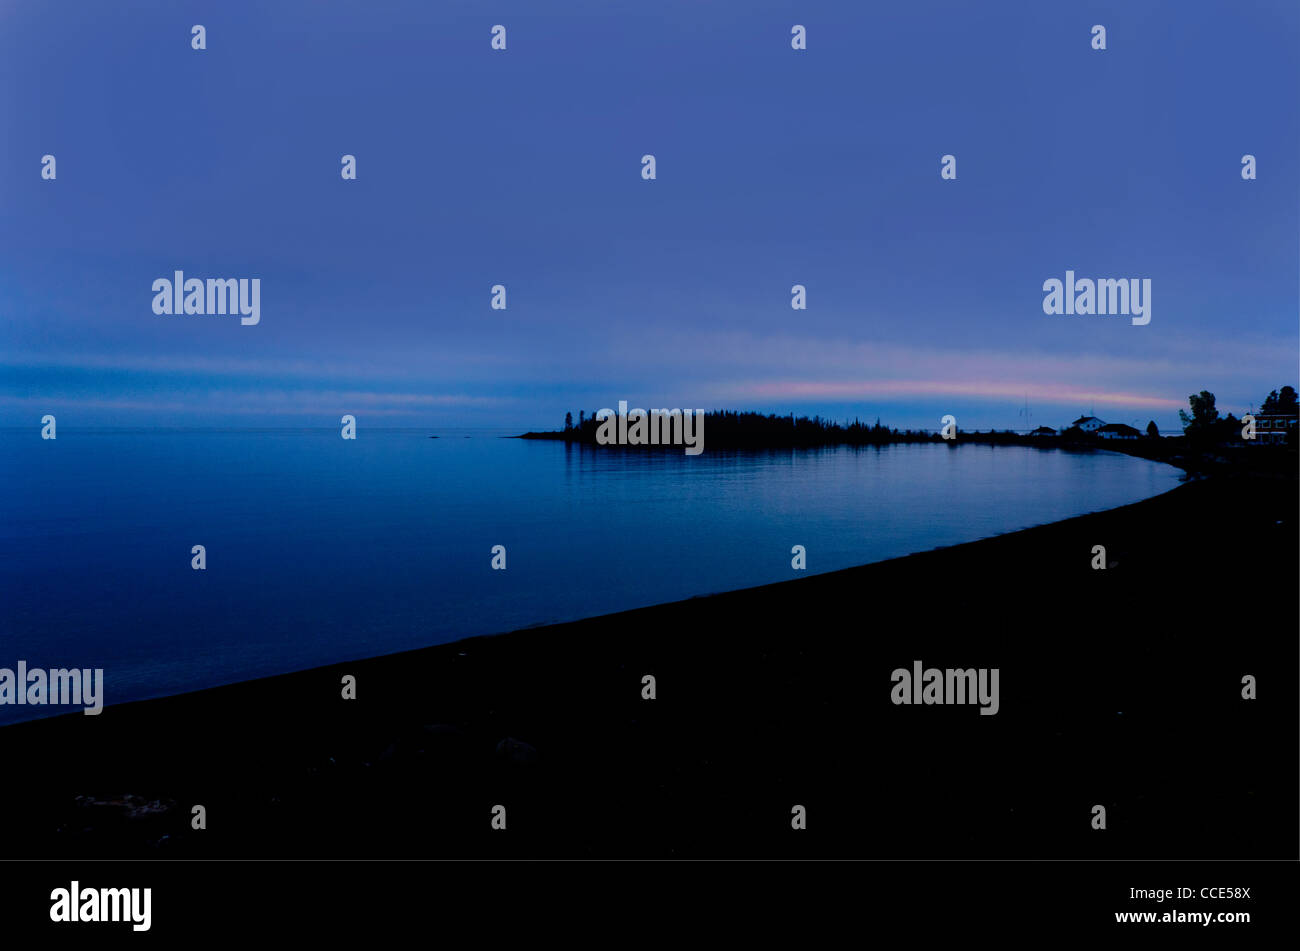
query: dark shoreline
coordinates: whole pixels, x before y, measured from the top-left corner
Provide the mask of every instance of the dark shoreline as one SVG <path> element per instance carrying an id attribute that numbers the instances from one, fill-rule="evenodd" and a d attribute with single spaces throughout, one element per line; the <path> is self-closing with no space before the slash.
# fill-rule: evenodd
<path id="1" fill-rule="evenodd" d="M 1128 506 L 948 548 L 772 585 L 111 707 L 97 717 L 72 714 L 0 727 L 10 781 L 2 784 L 9 857 L 651 857 L 664 856 L 1291 858 L 1296 840 L 1296 481 L 1259 475 L 1217 475 Z M 928 666 L 1001 668 L 1000 714 L 981 718 L 976 707 L 893 706 L 889 672 L 919 659 Z M 1105 544 L 1111 565 L 1105 572 L 1090 568 L 1092 545 Z M 1107 805 L 1108 830 L 1089 829 L 1092 805 Z M 1259 678 L 1259 700 L 1241 700 L 1240 677 Z M 789 828 L 794 804 L 808 807 L 808 830 Z M 340 699 L 342 675 L 357 677 L 357 701 Z M 194 803 L 207 807 L 207 830 L 189 828 Z M 507 806 L 507 831 L 491 830 L 491 808 Z M 641 700 L 643 674 L 657 677 L 657 699 Z M 1278 596 L 1253 608 L 1254 591 Z"/>
<path id="2" fill-rule="evenodd" d="M 789 434 L 726 432 L 709 436 L 710 451 L 773 452 L 882 449 L 897 445 L 939 445 L 955 451 L 964 446 L 1019 447 L 1070 452 L 1108 451 L 1165 463 L 1195 475 L 1223 474 L 1296 478 L 1297 456 L 1294 446 L 1270 445 L 1248 445 L 1243 442 L 1210 445 L 1181 436 L 1141 437 L 1130 439 L 1104 439 L 1089 433 L 1069 433 L 1047 437 L 1008 431 L 970 432 L 960 431 L 958 439 L 946 440 L 935 432 L 885 429 L 876 430 L 817 432 L 797 438 Z M 503 438 L 562 443 L 569 447 L 604 452 L 660 453 L 680 451 L 681 446 L 668 444 L 600 444 L 592 431 L 567 431 L 528 432 Z"/>

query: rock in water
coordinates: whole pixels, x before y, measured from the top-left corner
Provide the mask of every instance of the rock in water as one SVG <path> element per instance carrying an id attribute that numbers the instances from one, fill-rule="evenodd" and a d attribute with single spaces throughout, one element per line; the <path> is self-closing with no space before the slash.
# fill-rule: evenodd
<path id="1" fill-rule="evenodd" d="M 497 749 L 497 755 L 513 765 L 528 766 L 536 764 L 539 759 L 539 753 L 534 747 L 527 743 L 512 737 L 508 737 L 499 742 Z"/>

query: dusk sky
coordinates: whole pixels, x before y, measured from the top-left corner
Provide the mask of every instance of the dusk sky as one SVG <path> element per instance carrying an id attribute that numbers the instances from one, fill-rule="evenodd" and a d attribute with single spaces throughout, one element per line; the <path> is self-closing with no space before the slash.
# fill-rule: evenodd
<path id="1" fill-rule="evenodd" d="M 371 426 L 558 428 L 566 413 L 618 405 L 747 409 L 881 419 L 890 425 L 935 428 L 948 412 L 965 428 L 1022 428 L 1026 396 L 1036 425 L 1058 426 L 1093 408 L 1105 420 L 1174 429 L 1188 394 L 1206 388 L 1237 415 L 1298 376 L 1300 264 L 1300 6 L 1292 0 L 1230 4 L 1097 2 L 1085 14 L 1050 3 L 749 2 L 744 13 L 699 0 L 557 2 L 0 3 L 0 425 L 33 427 L 49 412 L 64 426 L 335 426 L 344 412 Z M 152 283 L 178 270 L 188 277 L 261 279 L 261 318 L 154 315 Z M 1151 320 L 1043 314 L 1044 280 L 1083 277 L 1151 279 Z M 957 181 L 940 180 L 941 155 L 956 155 Z M 792 311 L 790 287 L 807 286 L 808 310 Z M 1259 180 L 1242 181 L 1241 157 L 1256 155 Z M 340 179 L 342 155 L 357 156 L 357 181 Z M 490 309 L 490 287 L 506 285 L 508 309 Z M 507 50 L 489 49 L 493 24 L 506 25 Z M 191 25 L 207 27 L 207 50 L 190 49 Z M 808 50 L 791 50 L 790 29 L 807 26 Z M 1090 48 L 1092 24 L 1107 27 L 1107 50 Z M 656 155 L 657 181 L 641 180 L 644 153 Z M 56 156 L 57 180 L 41 180 L 41 157 Z"/>

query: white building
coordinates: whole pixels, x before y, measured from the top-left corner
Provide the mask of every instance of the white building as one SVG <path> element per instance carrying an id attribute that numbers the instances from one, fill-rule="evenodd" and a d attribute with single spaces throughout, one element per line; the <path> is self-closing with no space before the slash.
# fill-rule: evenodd
<path id="1" fill-rule="evenodd" d="M 1072 427 L 1076 427 L 1085 432 L 1094 432 L 1106 425 L 1104 421 L 1094 416 L 1082 416 L 1071 424 Z"/>

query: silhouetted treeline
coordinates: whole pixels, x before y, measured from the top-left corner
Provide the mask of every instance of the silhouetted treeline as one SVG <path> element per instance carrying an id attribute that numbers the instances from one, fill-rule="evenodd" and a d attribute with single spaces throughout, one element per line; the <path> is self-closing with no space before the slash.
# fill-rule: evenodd
<path id="1" fill-rule="evenodd" d="M 1230 412 L 1220 417 L 1214 393 L 1203 390 L 1198 394 L 1189 395 L 1190 413 L 1180 410 L 1179 415 L 1184 427 L 1184 435 L 1190 442 L 1202 447 L 1242 444 L 1247 442 L 1243 432 L 1243 422 Z M 1272 390 L 1262 404 L 1258 415 L 1291 417 L 1283 442 L 1294 449 L 1297 444 L 1297 390 L 1290 386 L 1283 386 L 1280 391 Z M 1269 436 L 1278 434 L 1280 430 L 1274 429 L 1270 433 L 1258 432 L 1254 438 L 1268 440 Z"/>
<path id="2" fill-rule="evenodd" d="M 1292 464 L 1278 452 L 1295 452 L 1297 438 L 1294 423 L 1284 445 L 1249 444 L 1253 456 L 1223 455 L 1228 448 L 1247 446 L 1241 435 L 1241 421 L 1231 414 L 1224 418 L 1218 415 L 1213 394 L 1204 391 L 1189 398 L 1192 414 L 1180 413 L 1185 428 L 1183 436 L 1161 437 L 1153 420 L 1144 431 L 1122 426 L 1124 438 L 1110 438 L 1072 426 L 1056 431 L 1046 427 L 1032 433 L 990 429 L 986 432 L 957 429 L 954 438 L 945 440 L 939 431 L 890 428 L 879 421 L 870 424 L 857 418 L 841 423 L 818 417 L 715 410 L 704 413 L 703 442 L 707 448 L 774 448 L 943 442 L 947 444 L 1022 445 L 1082 450 L 1098 448 L 1164 461 L 1189 469 L 1250 466 L 1274 469 Z M 525 433 L 521 438 L 557 440 L 595 445 L 601 423 L 594 412 L 579 411 L 576 423 L 571 412 L 565 415 L 563 430 Z M 1289 386 L 1270 393 L 1261 412 L 1296 414 L 1296 390 Z M 640 445 L 627 448 L 664 449 L 670 445 Z"/>
<path id="3" fill-rule="evenodd" d="M 901 430 L 883 425 L 878 418 L 874 424 L 857 419 L 842 424 L 820 417 L 765 415 L 757 412 L 709 411 L 704 414 L 704 444 L 711 448 L 771 448 L 797 446 L 864 445 L 910 442 L 942 441 L 938 433 L 919 430 Z M 596 444 L 596 435 L 601 423 L 593 414 L 581 411 L 575 424 L 571 413 L 566 414 L 566 427 L 560 431 L 524 434 L 522 438 L 551 439 Z"/>

